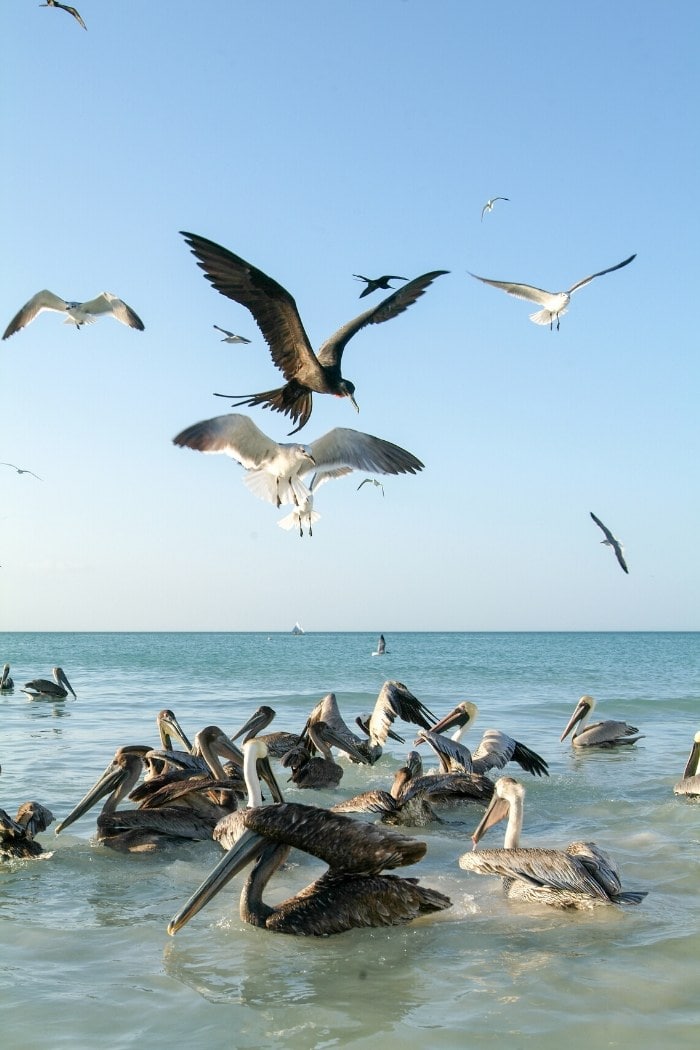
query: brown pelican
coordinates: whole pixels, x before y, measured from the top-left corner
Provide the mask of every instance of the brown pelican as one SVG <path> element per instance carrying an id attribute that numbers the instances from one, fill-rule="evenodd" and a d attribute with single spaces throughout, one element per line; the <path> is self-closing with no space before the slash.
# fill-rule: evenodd
<path id="1" fill-rule="evenodd" d="M 355 279 L 366 283 L 366 287 L 360 294 L 359 298 L 362 298 L 378 290 L 393 290 L 393 286 L 389 285 L 389 281 L 396 280 L 406 281 L 409 279 L 394 275 L 384 275 L 376 279 L 369 278 L 358 274 L 354 274 Z"/>
<path id="2" fill-rule="evenodd" d="M 14 688 L 14 682 L 9 673 L 10 671 L 10 665 L 6 662 L 3 667 L 1 676 L 0 677 L 0 692 L 11 692 Z"/>
<path id="3" fill-rule="evenodd" d="M 243 921 L 275 932 L 321 936 L 340 933 L 353 928 L 389 926 L 411 922 L 414 918 L 450 907 L 452 901 L 440 892 L 418 885 L 417 879 L 380 874 L 385 870 L 419 861 L 426 853 L 426 844 L 384 828 L 367 824 L 315 807 L 289 803 L 240 811 L 245 831 L 170 923 L 167 932 L 173 935 L 249 862 L 256 861 L 241 894 L 240 913 Z M 261 900 L 266 884 L 294 846 L 328 863 L 328 871 L 298 894 L 273 907 Z"/>
<path id="4" fill-rule="evenodd" d="M 636 256 L 636 252 L 623 261 L 602 271 L 593 274 L 577 282 L 566 291 L 554 292 L 545 291 L 536 287 L 520 283 L 493 280 L 484 278 L 472 273 L 470 275 L 481 281 L 494 287 L 499 288 L 515 297 L 528 300 L 540 304 L 544 309 L 530 315 L 530 319 L 535 323 L 541 325 L 549 324 L 551 330 L 555 319 L 557 330 L 560 326 L 560 317 L 567 311 L 572 293 L 588 284 L 595 278 L 619 269 L 631 263 Z"/>
<path id="5" fill-rule="evenodd" d="M 683 777 L 674 787 L 674 794 L 680 795 L 695 796 L 700 795 L 700 731 L 694 735 L 693 744 L 683 773 Z"/>
<path id="6" fill-rule="evenodd" d="M 606 538 L 601 543 L 612 548 L 619 564 L 623 571 L 627 574 L 629 571 L 623 555 L 623 549 L 621 544 L 612 533 L 593 512 L 589 512 L 592 519 L 600 528 L 603 532 Z"/>
<path id="7" fill-rule="evenodd" d="M 473 773 L 485 773 L 491 769 L 501 769 L 510 761 L 516 762 L 526 771 L 538 776 L 548 775 L 548 764 L 538 754 L 508 735 L 497 729 L 486 729 L 476 750 L 471 752 Z M 445 733 L 456 727 L 452 740 L 460 742 L 465 731 L 474 723 L 479 709 L 475 703 L 467 701 L 459 704 L 431 728 L 433 733 Z"/>
<path id="8" fill-rule="evenodd" d="M 2 462 L 0 465 L 5 465 L 15 470 L 19 475 L 28 474 L 35 477 L 38 480 L 43 480 L 37 475 L 32 471 L 24 468 L 20 468 L 14 464 L 7 462 Z"/>
<path id="9" fill-rule="evenodd" d="M 256 496 L 280 506 L 284 503 L 301 504 L 310 497 L 311 489 L 303 479 L 314 471 L 314 488 L 324 481 L 343 476 L 355 469 L 367 469 L 386 474 L 414 474 L 423 469 L 423 463 L 409 452 L 392 443 L 374 436 L 345 428 L 335 428 L 308 445 L 276 442 L 263 433 L 249 417 L 234 412 L 193 424 L 174 437 L 172 443 L 206 453 L 225 454 L 239 462 L 247 471 L 243 481 Z"/>
<path id="10" fill-rule="evenodd" d="M 595 746 L 608 748 L 636 743 L 643 736 L 636 727 L 631 726 L 623 721 L 609 720 L 598 722 L 588 726 L 586 724 L 594 709 L 596 703 L 593 697 L 585 695 L 580 698 L 568 723 L 561 736 L 560 741 L 564 740 L 574 727 L 578 726 L 572 737 L 572 744 L 577 747 Z"/>
<path id="11" fill-rule="evenodd" d="M 311 414 L 313 392 L 349 398 L 357 411 L 354 385 L 341 375 L 341 358 L 347 342 L 365 326 L 386 321 L 403 312 L 422 295 L 434 279 L 448 271 L 433 271 L 416 278 L 342 327 L 322 345 L 317 355 L 313 351 L 293 298 L 280 284 L 238 256 L 204 237 L 181 231 L 208 280 L 219 292 L 246 307 L 252 314 L 268 346 L 274 363 L 283 373 L 286 383 L 283 387 L 253 395 L 216 395 L 241 398 L 233 407 L 244 405 L 264 405 L 289 416 L 297 424 L 291 434 L 305 426 Z"/>
<path id="12" fill-rule="evenodd" d="M 69 6 L 59 2 L 59 0 L 45 0 L 47 1 L 39 5 L 61 9 L 69 13 L 86 31 L 87 28 L 81 16 L 75 7 Z"/>
<path id="13" fill-rule="evenodd" d="M 237 800 L 246 796 L 243 778 L 243 755 L 218 726 L 207 726 L 196 734 L 192 753 L 163 750 L 149 751 L 145 756 L 146 761 L 166 764 L 167 771 L 155 777 L 146 779 L 131 791 L 129 798 L 143 808 L 153 808 L 171 804 L 176 801 L 189 806 L 214 823 L 237 806 Z M 229 760 L 224 768 L 220 760 L 223 756 Z"/>
<path id="14" fill-rule="evenodd" d="M 263 740 L 271 757 L 280 759 L 299 743 L 300 735 L 281 731 L 260 735 L 260 731 L 268 726 L 275 717 L 276 713 L 270 706 L 261 705 L 231 738 L 233 742 L 243 735 L 243 744 L 254 738 Z"/>
<path id="15" fill-rule="evenodd" d="M 338 785 L 344 774 L 343 768 L 333 759 L 331 747 L 336 746 L 356 762 L 362 763 L 366 761 L 365 754 L 353 744 L 352 739 L 346 734 L 338 734 L 323 721 L 308 721 L 299 740 L 282 759 L 282 764 L 293 771 L 289 779 L 299 788 L 332 788 Z M 314 756 L 315 749 L 319 751 L 322 757 Z"/>
<path id="16" fill-rule="evenodd" d="M 482 209 L 481 216 L 481 221 L 483 221 L 484 214 L 492 212 L 495 202 L 500 200 L 505 201 L 509 201 L 509 198 L 501 197 L 500 196 L 489 199 L 485 204 Z"/>
<path id="17" fill-rule="evenodd" d="M 53 667 L 52 672 L 54 681 L 43 679 L 36 679 L 26 683 L 22 690 L 27 695 L 32 698 L 45 697 L 52 699 L 65 699 L 69 691 L 75 698 L 76 695 L 61 667 Z"/>
<path id="18" fill-rule="evenodd" d="M 74 324 L 79 331 L 83 325 L 94 323 L 101 315 L 112 315 L 115 320 L 140 331 L 144 330 L 143 322 L 129 306 L 111 293 L 103 292 L 92 300 L 85 302 L 65 301 L 50 291 L 45 289 L 33 296 L 18 312 L 8 325 L 2 338 L 7 339 L 28 324 L 42 311 L 49 310 L 66 314 L 65 323 Z"/>
<path id="19" fill-rule="evenodd" d="M 505 895 L 513 899 L 550 905 L 561 908 L 589 908 L 598 904 L 639 904 L 647 892 L 622 891 L 616 863 L 598 846 L 589 842 L 573 842 L 564 850 L 544 848 L 519 848 L 523 817 L 524 787 L 511 777 L 501 777 L 496 781 L 493 799 L 472 837 L 474 848 L 488 828 L 507 817 L 504 848 L 473 851 L 459 857 L 460 868 L 477 873 L 502 876 Z"/>
<path id="20" fill-rule="evenodd" d="M 221 812 L 206 818 L 185 806 L 166 806 L 154 809 L 142 808 L 117 812 L 117 807 L 135 786 L 143 770 L 148 747 L 139 745 L 119 748 L 102 775 L 66 818 L 59 823 L 55 830 L 56 835 L 75 821 L 106 795 L 107 799 L 97 820 L 97 839 L 103 845 L 125 852 L 150 852 L 163 845 L 185 839 L 209 839 Z"/>
<path id="21" fill-rule="evenodd" d="M 215 324 L 212 327 L 222 333 L 224 337 L 221 341 L 231 344 L 249 344 L 251 340 L 239 335 L 226 330 Z"/>
<path id="22" fill-rule="evenodd" d="M 53 814 L 45 807 L 35 802 L 31 801 L 21 804 L 14 820 L 4 810 L 0 808 L 0 859 L 27 859 L 39 856 L 44 852 L 40 844 L 35 841 L 35 835 L 45 830 L 54 820 Z"/>

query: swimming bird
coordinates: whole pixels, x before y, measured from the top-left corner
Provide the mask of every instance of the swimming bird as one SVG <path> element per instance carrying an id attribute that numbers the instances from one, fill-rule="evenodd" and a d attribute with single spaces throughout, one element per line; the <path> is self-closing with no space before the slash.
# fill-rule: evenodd
<path id="1" fill-rule="evenodd" d="M 397 280 L 406 281 L 409 279 L 394 275 L 384 275 L 376 279 L 369 278 L 363 275 L 353 274 L 355 278 L 366 283 L 365 289 L 361 292 L 359 297 L 362 298 L 380 289 L 385 290 L 390 290 L 394 288 L 388 282 L 392 280 Z"/>
<path id="2" fill-rule="evenodd" d="M 31 470 L 20 468 L 15 465 L 11 463 L 6 462 L 2 462 L 0 465 L 5 465 L 12 468 L 20 475 L 25 474 L 29 474 L 33 476 L 38 480 L 43 480 Z"/>
<path id="3" fill-rule="evenodd" d="M 42 6 L 51 7 L 64 10 L 68 13 L 86 30 L 88 29 L 81 16 L 75 7 L 69 6 L 59 2 L 56 0 L 48 0 L 38 6 Z"/>
<path id="4" fill-rule="evenodd" d="M 557 330 L 560 326 L 560 318 L 567 310 L 572 294 L 589 283 L 595 278 L 614 271 L 628 265 L 636 257 L 636 253 L 616 265 L 593 274 L 577 282 L 566 291 L 556 292 L 550 292 L 525 284 L 487 279 L 472 273 L 469 274 L 484 283 L 503 290 L 514 297 L 528 300 L 540 304 L 544 309 L 530 315 L 530 319 L 535 323 L 541 325 L 549 324 L 551 330 L 555 319 Z"/>
<path id="5" fill-rule="evenodd" d="M 240 398 L 232 407 L 262 405 L 289 416 L 297 425 L 290 433 L 295 433 L 305 425 L 311 414 L 313 393 L 325 393 L 349 399 L 357 411 L 354 385 L 341 374 L 341 358 L 347 342 L 365 326 L 386 321 L 400 314 L 416 301 L 436 278 L 448 271 L 433 271 L 416 278 L 373 307 L 346 324 L 321 345 L 317 355 L 313 351 L 293 298 L 288 291 L 270 277 L 227 249 L 201 236 L 181 231 L 207 278 L 217 291 L 246 307 L 252 314 L 268 346 L 274 363 L 284 374 L 286 386 L 252 395 L 215 395 Z"/>
<path id="6" fill-rule="evenodd" d="M 674 794 L 679 795 L 696 796 L 700 795 L 700 731 L 694 735 L 693 744 L 683 773 L 683 777 L 674 787 Z"/>
<path id="7" fill-rule="evenodd" d="M 350 473 L 354 469 L 368 469 L 387 474 L 416 473 L 423 469 L 423 463 L 407 451 L 392 443 L 368 434 L 344 428 L 335 428 L 309 444 L 278 443 L 263 433 L 248 416 L 232 413 L 199 422 L 185 429 L 173 438 L 173 443 L 207 453 L 226 454 L 241 464 L 247 471 L 243 481 L 254 494 L 279 506 L 286 502 L 300 506 L 311 493 L 303 478 L 314 470 L 318 479 L 315 484 Z"/>
<path id="8" fill-rule="evenodd" d="M 32 801 L 21 804 L 14 819 L 4 810 L 0 808 L 0 860 L 19 859 L 30 859 L 41 855 L 44 851 L 41 845 L 35 841 L 35 836 L 46 829 L 54 820 L 53 814 L 46 807 Z"/>
<path id="9" fill-rule="evenodd" d="M 383 484 L 379 480 L 372 478 L 364 478 L 357 487 L 358 492 L 364 485 L 369 483 L 376 487 L 380 487 L 383 498 L 385 494 Z"/>
<path id="10" fill-rule="evenodd" d="M 474 850 L 461 856 L 458 863 L 462 869 L 481 874 L 502 876 L 505 895 L 513 899 L 564 908 L 588 908 L 598 905 L 621 904 L 639 904 L 647 894 L 643 891 L 622 891 L 618 870 L 614 861 L 593 842 L 573 842 L 563 850 L 546 848 L 521 848 L 519 844 L 523 820 L 524 787 L 511 777 L 501 777 L 496 781 L 493 799 L 473 835 Z M 476 846 L 487 830 L 507 816 L 504 849 L 476 850 Z"/>
<path id="11" fill-rule="evenodd" d="M 384 635 L 380 634 L 377 644 L 376 650 L 371 655 L 376 656 L 385 655 L 388 651 L 386 648 L 386 643 Z"/>
<path id="12" fill-rule="evenodd" d="M 593 512 L 589 512 L 591 517 L 603 532 L 606 538 L 600 542 L 604 545 L 610 546 L 613 550 L 620 566 L 625 573 L 628 573 L 628 568 L 624 559 L 622 546 L 612 533 Z"/>
<path id="13" fill-rule="evenodd" d="M 357 762 L 362 763 L 366 761 L 364 753 L 354 747 L 351 741 L 344 735 L 336 734 L 332 728 L 322 721 L 308 721 L 298 742 L 282 757 L 282 765 L 292 770 L 289 780 L 302 789 L 337 787 L 344 774 L 343 767 L 333 759 L 331 747 L 335 746 Z M 315 755 L 314 751 L 320 751 L 321 758 Z"/>
<path id="14" fill-rule="evenodd" d="M 531 749 L 500 730 L 492 728 L 485 730 L 479 745 L 471 752 L 474 773 L 485 773 L 492 769 L 501 769 L 509 762 L 513 761 L 520 765 L 525 771 L 537 776 L 549 776 L 547 762 Z M 469 700 L 459 704 L 431 728 L 434 734 L 443 734 L 456 727 L 451 740 L 460 742 L 468 727 L 473 725 L 478 713 L 478 706 Z"/>
<path id="15" fill-rule="evenodd" d="M 224 333 L 224 337 L 221 341 L 231 344 L 249 344 L 251 340 L 239 335 L 226 330 L 215 324 L 212 327 L 220 332 Z"/>
<path id="16" fill-rule="evenodd" d="M 70 693 L 77 698 L 73 689 L 61 667 L 53 667 L 52 672 L 54 681 L 43 679 L 36 679 L 26 683 L 22 691 L 32 698 L 45 697 L 52 699 L 64 699 Z"/>
<path id="17" fill-rule="evenodd" d="M 11 692 L 14 688 L 14 682 L 9 673 L 10 671 L 10 667 L 9 663 L 5 663 L 3 667 L 1 676 L 0 677 L 0 692 Z"/>
<path id="18" fill-rule="evenodd" d="M 503 197 L 495 197 L 488 200 L 482 209 L 481 216 L 481 221 L 483 221 L 484 213 L 490 213 L 493 209 L 495 202 L 499 200 L 508 201 L 510 199 Z"/>
<path id="19" fill-rule="evenodd" d="M 279 731 L 261 735 L 261 730 L 265 728 L 272 722 L 276 715 L 275 710 L 267 705 L 261 705 L 250 717 L 230 738 L 234 741 L 243 736 L 243 744 L 255 738 L 263 741 L 270 756 L 276 758 L 282 758 L 293 747 L 299 744 L 300 734 L 283 731 Z"/>
<path id="20" fill-rule="evenodd" d="M 65 323 L 75 325 L 78 331 L 83 325 L 94 323 L 100 316 L 111 315 L 116 320 L 134 329 L 144 331 L 144 325 L 140 318 L 125 302 L 108 292 L 103 292 L 92 300 L 84 302 L 66 301 L 45 288 L 32 297 L 20 310 L 10 322 L 3 335 L 3 340 L 8 338 L 31 322 L 41 311 L 48 310 L 66 314 Z"/>
<path id="21" fill-rule="evenodd" d="M 584 695 L 579 700 L 568 723 L 561 736 L 560 741 L 564 740 L 574 727 L 578 726 L 572 737 L 572 744 L 577 747 L 594 746 L 609 748 L 624 745 L 630 745 L 635 743 L 644 736 L 637 728 L 623 721 L 609 720 L 598 722 L 588 726 L 587 722 L 595 707 L 596 702 L 592 696 Z"/>
<path id="22" fill-rule="evenodd" d="M 358 928 L 406 924 L 418 917 L 448 908 L 452 901 L 440 892 L 419 885 L 417 880 L 382 874 L 384 870 L 415 863 L 425 855 L 427 845 L 386 828 L 360 822 L 320 808 L 292 803 L 242 810 L 243 834 L 167 926 L 169 934 L 174 934 L 226 885 L 235 874 L 252 861 L 256 861 L 240 896 L 241 920 L 270 931 L 305 936 L 324 936 Z M 294 897 L 271 907 L 261 897 L 270 878 L 287 857 L 293 847 L 327 862 L 329 870 Z"/>

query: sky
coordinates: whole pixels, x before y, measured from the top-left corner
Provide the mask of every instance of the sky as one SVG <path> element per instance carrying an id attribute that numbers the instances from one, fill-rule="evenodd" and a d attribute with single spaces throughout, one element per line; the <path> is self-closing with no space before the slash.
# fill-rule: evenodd
<path id="1" fill-rule="evenodd" d="M 123 298 L 146 323 L 142 333 L 105 318 L 79 332 L 48 311 L 0 345 L 0 459 L 36 473 L 42 480 L 0 465 L 0 630 L 289 630 L 296 620 L 307 630 L 589 630 L 700 629 L 699 341 L 689 308 L 697 274 L 700 75 L 696 59 L 700 9 L 694 2 L 471 3 L 460 0 L 161 0 L 77 1 L 87 33 L 66 12 L 16 0 L 4 12 L 0 110 L 6 147 L 0 174 L 4 273 L 0 286 L 0 326 L 42 287 L 79 302 L 106 290 Z M 283 512 L 249 493 L 237 462 L 173 446 L 172 439 L 185 426 L 232 410 L 214 391 L 251 393 L 283 384 L 250 313 L 209 286 L 179 233 L 182 229 L 206 236 L 247 259 L 290 290 L 314 347 L 386 292 L 361 300 L 354 274 L 415 276 L 434 269 L 448 270 L 401 316 L 357 333 L 344 352 L 342 373 L 355 383 L 359 416 L 348 401 L 319 395 L 299 440 L 313 440 L 336 426 L 362 430 L 407 448 L 426 464 L 423 472 L 356 488 L 366 474 L 353 474 L 320 488 L 313 537 L 277 528 Z M 634 263 L 577 291 L 558 331 L 529 322 L 534 306 L 474 280 L 469 273 L 559 290 L 636 252 Z M 588 512 L 594 511 L 623 542 L 630 575 L 622 573 Z M 273 440 L 285 441 L 291 427 L 277 412 L 245 410 Z M 213 324 L 245 335 L 250 346 L 222 344 Z M 484 202 L 497 194 L 509 198 L 480 220 Z"/>

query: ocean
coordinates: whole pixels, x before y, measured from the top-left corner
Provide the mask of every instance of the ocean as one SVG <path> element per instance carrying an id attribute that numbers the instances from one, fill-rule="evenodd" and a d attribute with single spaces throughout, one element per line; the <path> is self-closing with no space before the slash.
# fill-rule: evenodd
<path id="1" fill-rule="evenodd" d="M 220 858 L 222 849 L 212 841 L 176 845 L 153 855 L 120 855 L 94 843 L 96 808 L 56 837 L 51 826 L 39 839 L 48 852 L 41 860 L 0 862 L 0 1013 L 3 1050 L 165 1047 L 400 1048 L 420 1042 L 434 1049 L 473 1046 L 571 1050 L 697 1045 L 697 948 L 699 933 L 700 803 L 673 795 L 700 723 L 700 633 L 387 633 L 387 655 L 373 658 L 380 626 L 372 633 L 0 633 L 0 663 L 9 662 L 16 690 L 0 695 L 0 806 L 12 814 L 28 798 L 51 808 L 57 822 L 66 816 L 124 743 L 158 746 L 157 711 L 171 707 L 188 735 L 211 723 L 231 733 L 263 702 L 278 712 L 271 729 L 299 730 L 314 703 L 333 690 L 347 723 L 372 707 L 383 681 L 398 678 L 440 718 L 462 699 L 477 702 L 480 716 L 464 742 L 475 747 L 484 728 L 498 727 L 541 754 L 549 762 L 550 778 L 534 778 L 512 765 L 505 770 L 526 785 L 523 844 L 562 847 L 575 839 L 593 840 L 618 860 L 624 888 L 649 891 L 641 906 L 569 913 L 505 900 L 498 879 L 462 872 L 457 862 L 484 810 L 470 804 L 444 815 L 447 823 L 410 832 L 429 845 L 424 861 L 401 871 L 449 895 L 452 908 L 406 927 L 359 930 L 324 939 L 281 936 L 244 924 L 237 913 L 242 873 L 173 938 L 165 932 L 169 920 Z M 596 717 L 628 720 L 646 735 L 630 749 L 579 754 L 559 737 L 579 697 L 587 692 L 598 700 Z M 396 723 L 406 744 L 392 743 L 372 768 L 344 763 L 345 776 L 335 791 L 299 791 L 275 765 L 287 799 L 325 805 L 374 786 L 387 788 L 413 742 L 414 727 Z M 295 853 L 269 884 L 265 898 L 275 902 L 298 891 L 324 869 L 313 859 Z M 28 699 L 20 690 L 24 681 L 49 675 L 54 665 L 62 665 L 78 697 L 59 701 Z M 487 833 L 482 846 L 502 846 L 504 824 Z"/>

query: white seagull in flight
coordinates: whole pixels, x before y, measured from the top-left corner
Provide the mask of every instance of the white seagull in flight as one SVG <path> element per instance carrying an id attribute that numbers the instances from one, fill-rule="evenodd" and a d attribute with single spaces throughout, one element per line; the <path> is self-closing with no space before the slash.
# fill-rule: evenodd
<path id="1" fill-rule="evenodd" d="M 237 334 L 228 331 L 215 324 L 214 323 L 213 328 L 224 334 L 224 338 L 220 341 L 231 344 L 247 344 L 251 342 L 251 340 Z"/>
<path id="2" fill-rule="evenodd" d="M 623 549 L 621 544 L 612 533 L 594 513 L 590 511 L 590 516 L 603 532 L 606 538 L 600 543 L 609 546 L 613 549 L 618 562 L 623 571 L 628 574 L 629 571 L 622 553 Z"/>
<path id="3" fill-rule="evenodd" d="M 36 294 L 26 303 L 9 323 L 2 338 L 6 339 L 27 325 L 42 311 L 49 310 L 66 314 L 65 323 L 74 324 L 79 331 L 81 325 L 94 323 L 101 315 L 110 315 L 122 323 L 140 331 L 144 331 L 144 324 L 134 311 L 119 298 L 108 292 L 103 292 L 92 300 L 85 302 L 66 301 L 45 288 Z"/>
<path id="4" fill-rule="evenodd" d="M 243 480 L 255 495 L 276 505 L 291 504 L 298 508 L 309 504 L 312 488 L 302 480 L 308 474 L 314 474 L 313 488 L 324 481 L 342 476 L 356 469 L 385 474 L 416 473 L 423 469 L 423 463 L 410 453 L 396 445 L 368 434 L 345 428 L 335 428 L 307 445 L 296 443 L 278 443 L 263 433 L 248 416 L 232 413 L 199 422 L 185 429 L 172 440 L 175 445 L 189 447 L 202 452 L 227 454 L 241 464 L 247 472 Z"/>
<path id="5" fill-rule="evenodd" d="M 5 465 L 12 468 L 20 475 L 25 474 L 29 474 L 33 476 L 39 480 L 43 480 L 31 470 L 25 468 L 21 468 L 11 463 L 3 461 L 0 465 Z"/>
<path id="6" fill-rule="evenodd" d="M 496 201 L 501 200 L 505 201 L 509 201 L 509 198 L 501 197 L 494 197 L 496 198 L 489 199 L 484 206 L 481 213 L 481 221 L 483 221 L 484 214 L 489 213 L 493 210 L 494 205 Z"/>
<path id="7" fill-rule="evenodd" d="M 626 266 L 636 257 L 636 253 L 623 261 L 613 266 L 593 274 L 577 282 L 566 291 L 554 292 L 549 292 L 527 284 L 493 280 L 478 276 L 470 272 L 469 274 L 482 282 L 501 289 L 515 297 L 528 300 L 540 304 L 544 309 L 530 315 L 530 319 L 535 323 L 541 325 L 549 324 L 551 331 L 555 318 L 557 330 L 560 326 L 560 316 L 566 312 L 569 305 L 572 294 L 589 283 L 595 278 L 614 271 Z"/>

